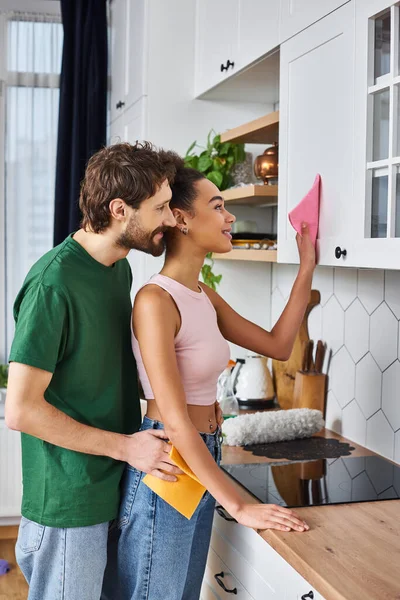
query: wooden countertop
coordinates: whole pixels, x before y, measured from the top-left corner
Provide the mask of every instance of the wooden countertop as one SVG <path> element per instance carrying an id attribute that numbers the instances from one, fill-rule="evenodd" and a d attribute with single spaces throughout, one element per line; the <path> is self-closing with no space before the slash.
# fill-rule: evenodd
<path id="1" fill-rule="evenodd" d="M 257 532 L 327 600 L 400 600 L 400 500 L 375 501 L 377 502 L 299 508 L 294 510 L 310 525 L 310 531 L 303 533 L 287 533 L 270 530 Z M 223 464 L 236 464 L 256 462 L 271 462 L 270 459 L 255 456 L 239 447 L 231 447 L 223 446 Z M 352 456 L 374 455 L 374 453 L 326 429 L 319 435 L 347 442 L 356 448 Z M 254 497 L 238 484 L 234 484 L 248 502 L 257 502 Z"/>

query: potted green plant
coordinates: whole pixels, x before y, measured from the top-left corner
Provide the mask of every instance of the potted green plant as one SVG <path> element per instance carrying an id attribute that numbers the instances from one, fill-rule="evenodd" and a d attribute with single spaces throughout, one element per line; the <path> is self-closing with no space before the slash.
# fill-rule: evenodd
<path id="1" fill-rule="evenodd" d="M 207 140 L 207 146 L 203 148 L 197 144 L 197 141 L 193 142 L 187 151 L 184 158 L 185 166 L 196 169 L 202 173 L 222 191 L 228 188 L 232 185 L 232 170 L 235 165 L 244 161 L 246 157 L 244 148 L 244 144 L 237 144 L 226 142 L 222 144 L 220 135 L 211 130 L 208 135 Z M 213 270 L 214 263 L 211 252 L 207 256 L 201 272 L 204 283 L 215 291 L 222 278 L 222 275 L 214 275 Z M 196 148 L 202 150 L 199 154 L 195 152 Z"/>
<path id="2" fill-rule="evenodd" d="M 3 416 L 4 412 L 4 404 L 6 395 L 6 391 L 8 378 L 8 365 L 4 365 L 0 364 L 0 417 Z"/>
<path id="3" fill-rule="evenodd" d="M 193 168 L 201 172 L 222 191 L 232 186 L 233 183 L 231 174 L 233 166 L 242 162 L 246 159 L 244 144 L 238 144 L 227 142 L 222 143 L 220 135 L 211 130 L 208 135 L 207 140 L 207 144 L 205 149 L 198 145 L 196 140 L 189 148 L 184 158 L 185 166 Z M 194 152 L 195 148 L 202 150 L 199 154 Z"/>

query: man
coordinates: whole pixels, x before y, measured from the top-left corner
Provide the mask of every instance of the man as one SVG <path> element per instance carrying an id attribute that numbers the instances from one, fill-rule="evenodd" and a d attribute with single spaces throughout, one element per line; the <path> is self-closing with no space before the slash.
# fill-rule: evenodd
<path id="1" fill-rule="evenodd" d="M 16 329 L 11 351 L 5 423 L 11 428 L 22 432 L 23 486 L 22 519 L 16 548 L 17 560 L 30 586 L 29 600 L 99 600 L 107 557 L 108 523 L 118 515 L 119 485 L 125 461 L 140 470 L 173 482 L 180 471 L 172 464 L 164 434 L 159 430 L 137 432 L 141 420 L 135 361 L 131 349 L 130 333 L 132 276 L 126 257 L 130 249 L 138 249 L 158 257 L 164 250 L 163 231 L 177 224 L 169 208 L 175 167 L 169 153 L 156 150 L 149 144 L 140 145 L 118 144 L 101 150 L 90 159 L 81 188 L 80 207 L 83 215 L 82 228 L 44 256 L 32 267 L 15 302 L 14 312 Z"/>

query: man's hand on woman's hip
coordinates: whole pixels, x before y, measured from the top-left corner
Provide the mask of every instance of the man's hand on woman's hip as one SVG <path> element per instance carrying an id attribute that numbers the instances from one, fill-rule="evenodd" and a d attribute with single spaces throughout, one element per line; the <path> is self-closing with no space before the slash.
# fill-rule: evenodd
<path id="1" fill-rule="evenodd" d="M 148 429 L 129 436 L 124 436 L 126 439 L 125 445 L 124 460 L 131 466 L 143 472 L 151 474 L 166 481 L 177 481 L 176 475 L 182 474 L 182 472 L 175 464 L 169 455 L 172 446 L 166 441 L 168 439 L 164 430 Z"/>

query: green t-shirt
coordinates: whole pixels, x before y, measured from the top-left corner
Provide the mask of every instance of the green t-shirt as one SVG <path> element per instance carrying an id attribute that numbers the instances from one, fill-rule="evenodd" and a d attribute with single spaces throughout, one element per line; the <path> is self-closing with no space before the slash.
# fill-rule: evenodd
<path id="1" fill-rule="evenodd" d="M 138 392 L 136 365 L 131 346 L 130 331 L 131 306 L 130 293 L 132 276 L 127 259 L 119 260 L 109 268 L 94 260 L 70 235 L 65 241 L 42 257 L 31 269 L 15 302 L 14 311 L 16 330 L 9 360 L 33 366 L 54 373 L 44 398 L 52 405 L 79 422 L 105 430 L 127 434 L 136 433 L 140 424 L 140 404 Z M 119 500 L 119 486 L 124 464 L 105 456 L 94 456 L 65 449 L 26 434 L 22 434 L 23 497 L 21 514 L 30 520 L 53 527 L 77 527 L 94 525 L 114 519 L 117 515 Z"/>

